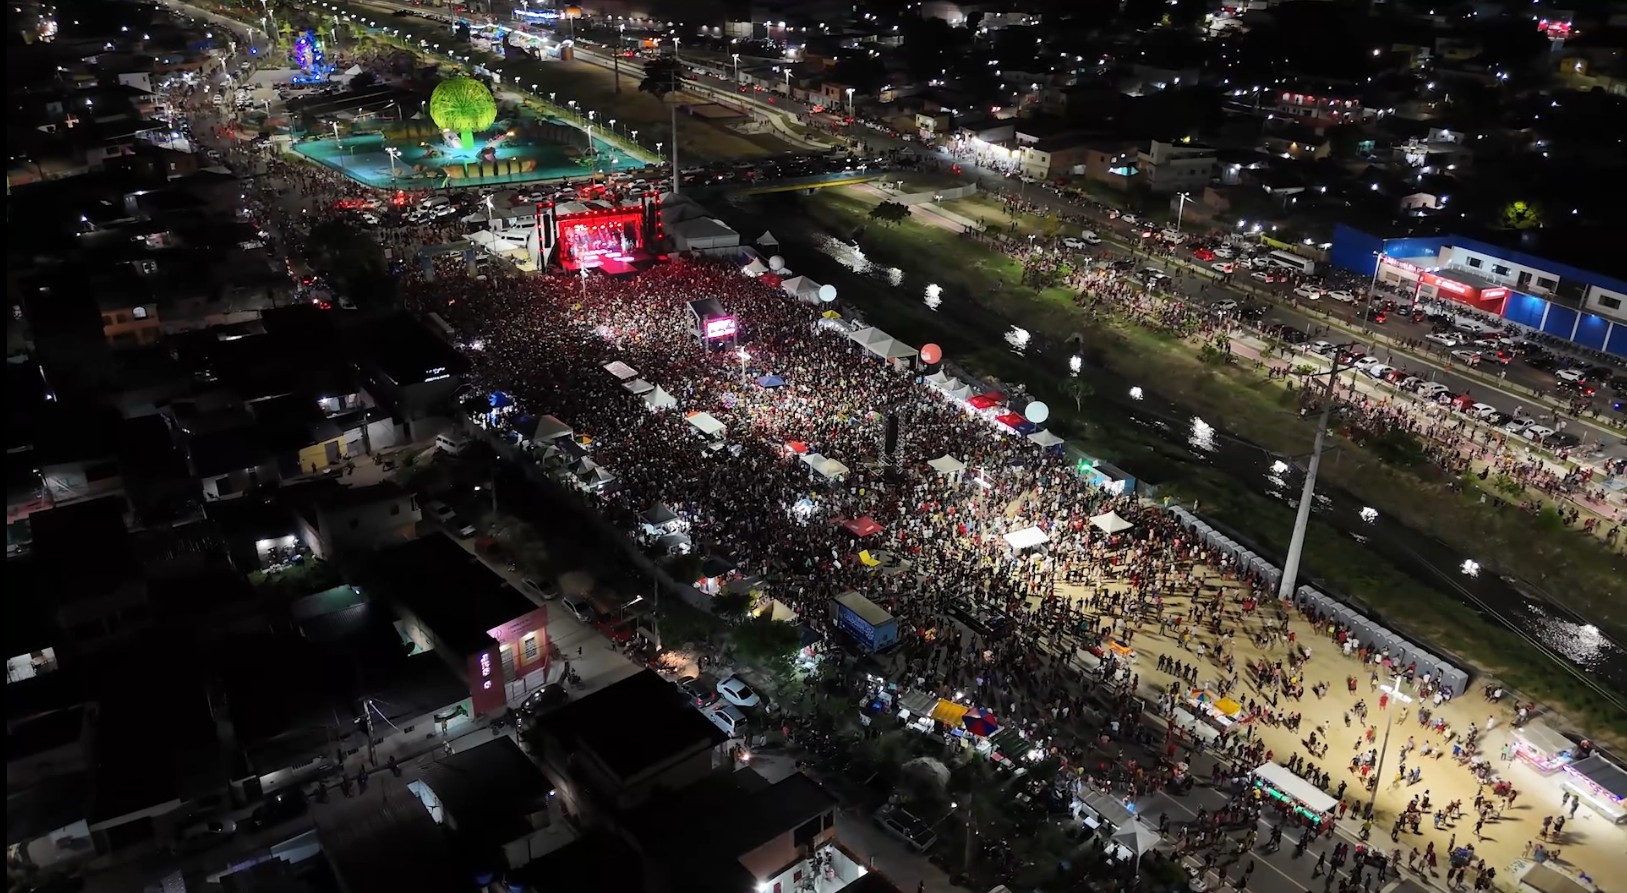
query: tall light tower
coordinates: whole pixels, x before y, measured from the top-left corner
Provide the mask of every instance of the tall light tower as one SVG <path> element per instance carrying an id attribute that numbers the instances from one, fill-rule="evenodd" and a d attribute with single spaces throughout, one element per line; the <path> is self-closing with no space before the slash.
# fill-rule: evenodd
<path id="1" fill-rule="evenodd" d="M 1298 572 L 1315 495 L 1315 486 L 1332 408 L 1335 398 L 1337 377 L 1341 370 L 1335 354 L 1324 398 L 1324 403 L 1318 418 L 1316 432 L 1297 511 L 1288 552 L 1284 565 L 1278 591 L 1279 600 L 1291 600 L 1296 590 Z"/>

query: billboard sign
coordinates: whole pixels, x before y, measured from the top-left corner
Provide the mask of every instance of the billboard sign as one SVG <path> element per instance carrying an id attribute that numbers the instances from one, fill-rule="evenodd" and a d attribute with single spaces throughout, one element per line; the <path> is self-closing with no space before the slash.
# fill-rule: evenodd
<path id="1" fill-rule="evenodd" d="M 734 336 L 737 331 L 736 320 L 731 316 L 709 318 L 705 321 L 704 336 L 707 340 L 721 339 Z"/>
<path id="2" fill-rule="evenodd" d="M 468 673 L 469 685 L 473 712 L 477 716 L 503 712 L 508 708 L 500 646 L 494 644 L 469 657 Z"/>

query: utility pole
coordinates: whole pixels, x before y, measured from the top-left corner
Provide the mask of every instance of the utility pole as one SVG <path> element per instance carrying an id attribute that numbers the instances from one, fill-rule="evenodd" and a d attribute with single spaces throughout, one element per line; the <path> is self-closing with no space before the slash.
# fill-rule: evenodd
<path id="1" fill-rule="evenodd" d="M 363 727 L 367 742 L 368 761 L 373 765 L 377 764 L 373 721 L 372 716 L 372 706 L 368 698 L 362 697 L 361 706 L 363 718 Z"/>
<path id="2" fill-rule="evenodd" d="M 1322 409 L 1319 414 L 1315 436 L 1289 547 L 1278 590 L 1279 600 L 1292 600 L 1297 587 L 1297 578 L 1315 494 L 1315 486 L 1331 412 L 1335 398 L 1336 384 L 1340 370 L 1337 356 L 1335 354 Z"/>

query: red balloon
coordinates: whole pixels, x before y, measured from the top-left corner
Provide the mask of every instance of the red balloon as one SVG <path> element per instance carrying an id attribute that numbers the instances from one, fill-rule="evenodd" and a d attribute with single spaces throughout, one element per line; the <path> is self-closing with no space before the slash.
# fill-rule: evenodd
<path id="1" fill-rule="evenodd" d="M 935 364 L 941 361 L 942 357 L 942 350 L 940 346 L 934 343 L 929 343 L 922 346 L 919 352 L 923 362 L 929 365 Z"/>

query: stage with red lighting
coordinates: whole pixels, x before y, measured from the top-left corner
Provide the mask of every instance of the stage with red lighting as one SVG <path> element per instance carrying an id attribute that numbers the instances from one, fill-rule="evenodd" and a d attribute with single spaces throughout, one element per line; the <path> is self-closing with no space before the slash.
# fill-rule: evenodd
<path id="1" fill-rule="evenodd" d="M 629 202 L 615 203 L 603 200 L 574 201 L 561 203 L 543 203 L 538 206 L 538 238 L 547 262 L 571 271 L 597 269 L 612 275 L 633 272 L 653 258 L 660 237 L 659 200 L 652 192 Z"/>

